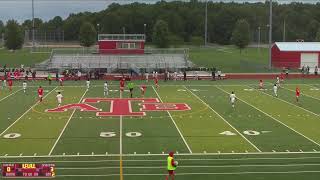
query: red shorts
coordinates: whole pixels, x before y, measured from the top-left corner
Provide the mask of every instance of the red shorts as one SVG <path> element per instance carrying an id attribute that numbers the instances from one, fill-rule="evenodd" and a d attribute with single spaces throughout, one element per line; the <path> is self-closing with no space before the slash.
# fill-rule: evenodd
<path id="1" fill-rule="evenodd" d="M 174 175 L 174 170 L 168 170 L 169 175 Z"/>

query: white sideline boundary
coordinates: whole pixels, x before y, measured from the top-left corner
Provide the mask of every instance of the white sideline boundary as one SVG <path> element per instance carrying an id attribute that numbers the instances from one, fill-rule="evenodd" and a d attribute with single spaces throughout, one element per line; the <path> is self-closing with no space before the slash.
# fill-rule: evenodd
<path id="1" fill-rule="evenodd" d="M 320 155 L 320 151 L 307 151 L 303 152 L 299 151 L 295 152 L 291 151 L 290 152 L 284 151 L 286 152 L 259 152 L 245 153 L 247 152 L 240 153 L 242 152 L 236 153 L 186 153 L 180 153 L 175 155 L 178 156 L 203 156 L 201 157 L 208 156 L 214 156 L 235 155 L 282 155 L 303 154 L 315 154 Z M 24 156 L 14 155 L 16 156 L 11 156 L 7 155 L 0 156 L 0 158 L 8 159 L 11 158 L 62 158 L 83 157 L 118 157 L 121 155 L 119 154 L 86 154 L 80 155 L 76 154 L 70 155 L 39 155 L 33 156 L 35 155 Z M 123 157 L 132 157 L 157 156 L 167 156 L 167 154 L 122 154 Z"/>
<path id="2" fill-rule="evenodd" d="M 196 175 L 232 175 L 251 174 L 296 174 L 315 173 L 320 173 L 320 171 L 267 171 L 263 172 L 259 171 L 254 172 L 254 171 L 245 171 L 241 172 L 226 172 L 208 173 L 176 173 L 175 176 L 179 176 Z M 56 175 L 56 177 L 106 177 L 121 176 L 118 174 L 97 174 L 93 175 Z M 166 174 L 123 174 L 123 176 L 164 176 L 168 174 Z"/>
<path id="3" fill-rule="evenodd" d="M 15 91 L 14 92 L 9 94 L 9 95 L 6 96 L 1 99 L 0 98 L 0 102 L 15 94 L 24 89 L 19 89 Z"/>
<path id="4" fill-rule="evenodd" d="M 185 86 L 184 87 L 185 89 L 195 97 L 199 100 L 206 106 L 209 108 L 217 115 L 226 123 L 233 129 L 245 140 L 251 145 L 259 152 L 262 152 L 259 148 L 250 141 L 241 133 L 233 126 L 224 118 L 209 105 L 206 103 L 199 97 L 194 93 L 191 91 Z"/>
<path id="5" fill-rule="evenodd" d="M 68 120 L 63 128 L 55 142 L 50 151 L 48 155 L 51 155 L 56 146 L 63 134 L 66 128 L 71 120 L 73 116 L 76 111 L 76 109 L 74 109 Z M 80 99 L 78 103 L 82 103 L 81 102 L 83 98 L 86 94 L 88 90 L 86 90 Z"/>
<path id="6" fill-rule="evenodd" d="M 260 92 L 273 98 L 286 103 L 292 105 L 301 109 L 316 116 L 319 116 L 320 118 L 320 115 L 313 112 L 302 107 L 298 106 L 295 104 L 289 102 L 280 98 L 280 97 L 277 98 L 269 94 L 262 91 L 258 91 L 259 92 Z M 248 87 L 253 88 L 248 85 L 245 85 Z M 256 89 L 255 90 L 257 91 Z"/>
<path id="7" fill-rule="evenodd" d="M 265 112 L 251 104 L 244 100 L 238 97 L 236 98 L 238 99 L 244 103 L 252 107 L 262 113 L 274 120 L 291 130 L 296 133 L 300 135 L 311 142 L 318 146 L 320 146 L 320 144 L 315 141 L 312 139 L 308 137 L 294 129 L 287 125 L 281 121 L 277 119 Z M 228 92 L 224 90 L 219 87 L 216 88 L 218 89 L 228 94 L 229 94 Z"/>
<path id="8" fill-rule="evenodd" d="M 0 137 L 14 125 L 25 115 L 36 106 L 39 104 L 39 101 L 38 101 L 33 105 L 26 111 L 17 119 L 9 126 L 1 133 L 0 132 Z M 53 88 L 50 92 L 46 94 L 43 98 L 44 99 L 54 91 L 57 87 Z"/>
<path id="9" fill-rule="evenodd" d="M 171 114 L 168 110 L 167 112 L 168 114 L 177 130 L 180 135 L 180 137 L 181 137 L 189 152 L 190 153 L 192 153 L 192 151 L 190 147 L 186 141 L 183 135 L 178 127 L 176 123 L 171 115 Z M 154 87 L 153 85 L 152 87 L 153 89 L 156 94 L 161 102 L 163 102 L 160 96 Z"/>
<path id="10" fill-rule="evenodd" d="M 309 97 L 313 99 L 318 100 L 320 101 L 320 99 L 316 97 L 303 93 L 300 93 L 303 95 L 307 97 Z M 282 88 L 292 92 L 296 92 L 294 90 L 287 88 L 286 88 L 283 86 L 280 87 Z M 313 87 L 311 86 L 307 85 L 310 87 Z"/>

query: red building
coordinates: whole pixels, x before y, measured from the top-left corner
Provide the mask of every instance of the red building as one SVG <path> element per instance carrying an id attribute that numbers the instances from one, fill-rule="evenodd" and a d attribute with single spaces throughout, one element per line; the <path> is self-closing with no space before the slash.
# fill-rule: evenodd
<path id="1" fill-rule="evenodd" d="M 144 54 L 145 36 L 144 34 L 99 34 L 98 38 L 99 52 L 102 54 Z"/>
<path id="2" fill-rule="evenodd" d="M 284 67 L 295 68 L 299 68 L 303 66 L 310 66 L 308 67 L 313 68 L 316 66 L 320 67 L 319 66 L 320 62 L 320 42 L 277 42 L 273 45 L 272 50 L 272 63 L 273 67 L 277 67 L 280 68 Z"/>

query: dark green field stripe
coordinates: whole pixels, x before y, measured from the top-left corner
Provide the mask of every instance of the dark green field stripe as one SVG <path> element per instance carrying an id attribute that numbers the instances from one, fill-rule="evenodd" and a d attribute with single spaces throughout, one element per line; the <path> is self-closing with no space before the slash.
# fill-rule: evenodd
<path id="1" fill-rule="evenodd" d="M 319 117 L 309 112 L 295 106 L 282 101 L 269 95 L 263 93 L 257 90 L 247 91 L 243 89 L 248 89 L 248 86 L 239 87 L 238 85 L 233 87 L 222 87 L 229 92 L 235 91 L 237 96 L 257 108 L 263 111 L 269 115 L 285 124 L 293 129 L 298 132 L 316 142 L 319 144 L 320 140 L 320 132 L 318 131 L 318 127 L 320 123 Z M 302 146 L 305 144 L 301 141 L 294 143 Z M 320 149 L 319 145 L 316 149 Z M 312 151 L 313 149 L 308 150 Z"/>
<path id="2" fill-rule="evenodd" d="M 311 150 L 318 147 L 308 140 L 269 117 L 256 109 L 245 103 L 240 100 L 236 101 L 236 108 L 232 108 L 229 99 L 229 95 L 222 90 L 226 89 L 230 93 L 231 88 L 223 87 L 215 88 L 217 87 L 197 87 L 200 91 L 194 93 L 198 94 L 203 100 L 211 106 L 229 122 L 242 133 L 246 137 L 261 150 L 266 152 L 279 151 L 284 151 L 288 150 L 290 151 Z M 249 135 L 244 131 L 255 131 L 259 133 L 259 135 Z M 240 93 L 242 92 L 237 91 L 236 94 Z M 300 142 L 298 143 L 290 143 L 292 142 Z"/>
<path id="3" fill-rule="evenodd" d="M 174 125 L 171 119 L 166 111 L 162 112 L 146 112 L 146 116 L 142 117 L 143 118 L 137 117 L 133 118 L 127 117 L 123 117 L 123 147 L 124 153 L 141 153 L 145 154 L 149 153 L 156 154 L 160 154 L 163 152 L 167 153 L 171 151 L 182 153 L 189 153 L 187 148 Z M 152 87 L 148 87 L 145 96 L 147 98 L 158 98 Z M 124 134 L 129 132 L 138 132 L 142 133 L 142 137 L 128 137 Z M 133 103 L 133 110 L 138 112 L 141 107 L 137 103 Z M 134 93 L 134 97 L 140 97 L 140 90 L 137 88 Z"/>
<path id="4" fill-rule="evenodd" d="M 302 95 L 305 95 L 318 100 L 319 102 L 318 102 L 320 105 L 320 93 L 320 89 L 316 87 L 317 86 L 307 85 L 299 85 L 299 87 L 302 93 Z M 296 85 L 283 85 L 283 87 L 289 89 L 293 91 L 295 91 Z M 319 90 L 317 90 L 315 89 L 319 89 Z"/>
<path id="5" fill-rule="evenodd" d="M 119 117 L 97 117 L 95 112 L 84 112 L 76 111 L 73 117 L 52 154 L 78 154 L 76 153 L 85 154 L 92 154 L 92 152 L 95 154 L 104 154 L 107 152 L 110 154 L 119 154 Z M 89 91 L 86 94 L 84 98 L 90 98 L 103 97 L 103 87 L 91 87 Z M 98 104 L 91 104 L 96 107 L 104 110 L 108 110 L 110 106 L 110 103 L 96 103 Z M 110 138 L 106 138 L 100 137 L 100 132 L 113 132 L 117 135 Z M 119 91 L 115 92 L 109 92 L 109 97 L 119 97 Z M 114 89 L 112 86 L 110 89 Z"/>
<path id="6" fill-rule="evenodd" d="M 9 139 L 1 138 L 0 141 L 1 150 L 5 153 L 12 155 L 19 155 L 21 152 L 24 155 L 33 155 L 35 152 L 38 155 L 46 155 L 50 150 L 56 139 L 59 135 L 61 131 L 66 123 L 71 113 L 70 111 L 59 114 L 53 113 L 46 113 L 45 110 L 53 108 L 57 106 L 57 102 L 56 97 L 57 93 L 52 91 L 43 102 L 38 104 L 30 111 L 26 114 L 13 126 L 4 134 L 17 133 L 21 134 L 21 137 L 14 139 Z M 66 104 L 78 102 L 83 92 L 80 88 L 59 87 L 55 90 L 63 90 L 62 94 L 64 95 L 64 103 Z"/>
<path id="7" fill-rule="evenodd" d="M 233 129 L 225 122 L 214 112 L 204 104 L 191 94 L 182 86 L 176 87 L 160 87 L 157 92 L 159 93 L 164 102 L 179 103 L 187 103 L 191 107 L 191 111 L 181 112 L 173 112 L 171 113 L 178 126 L 193 152 L 223 152 L 243 152 L 247 151 L 252 152 L 257 151 L 246 140 L 239 136 L 225 136 L 218 133 L 226 131 L 232 131 Z M 185 91 L 178 91 L 179 89 Z"/>

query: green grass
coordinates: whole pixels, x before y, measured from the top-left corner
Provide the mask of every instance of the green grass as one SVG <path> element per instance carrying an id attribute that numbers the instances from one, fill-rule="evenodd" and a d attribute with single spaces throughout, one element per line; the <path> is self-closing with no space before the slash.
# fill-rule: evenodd
<path id="1" fill-rule="evenodd" d="M 39 63 L 48 59 L 50 55 L 50 53 L 30 53 L 30 51 L 29 49 L 25 49 L 14 51 L 16 52 L 11 52 L 5 49 L 0 49 L 0 66 L 2 67 L 5 65 L 10 68 L 15 67 L 20 67 L 21 64 L 24 64 L 26 68 L 27 67 L 32 67 L 34 64 Z"/>
<path id="2" fill-rule="evenodd" d="M 243 179 L 271 179 L 280 180 L 303 179 L 314 180 L 320 178 L 320 136 L 319 132 L 320 120 L 320 80 L 295 79 L 290 80 L 279 89 L 279 98 L 273 97 L 272 80 L 265 83 L 268 90 L 262 91 L 256 89 L 258 82 L 254 80 L 194 81 L 160 82 L 160 88 L 151 87 L 152 82 L 148 83 L 146 98 L 156 98 L 167 103 L 187 103 L 192 109 L 188 111 L 158 111 L 146 112 L 146 116 L 140 117 L 97 117 L 95 112 L 82 112 L 78 110 L 71 110 L 61 113 L 48 113 L 44 110 L 57 107 L 56 91 L 61 89 L 65 98 L 63 104 L 77 103 L 86 98 L 103 98 L 103 81 L 93 81 L 91 89 L 87 92 L 83 81 L 66 81 L 64 87 L 57 87 L 56 81 L 49 87 L 46 81 L 30 82 L 27 94 L 20 90 L 22 82 L 14 82 L 14 87 L 12 92 L 0 89 L 0 162 L 50 162 L 56 164 L 57 179 L 120 179 L 120 169 L 122 169 L 124 179 L 160 180 L 165 178 L 166 154 L 170 151 L 178 152 L 175 159 L 179 161 L 179 166 L 177 170 L 177 179 L 191 180 L 196 179 L 224 179 L 228 180 Z M 45 86 L 46 96 L 42 103 L 37 103 L 36 90 L 39 85 Z M 109 98 L 119 98 L 118 82 L 111 81 Z M 231 107 L 228 96 L 231 91 L 235 91 L 238 98 L 235 110 Z M 111 107 L 110 102 L 106 103 L 100 102 L 92 105 L 107 112 Z M 302 94 L 299 104 L 295 102 L 295 86 L 300 86 Z M 7 139 L 2 136 L 10 133 L 18 133 L 22 135 L 15 139 Z M 132 102 L 132 111 L 137 112 L 141 107 L 140 102 Z M 138 132 L 143 135 L 137 137 L 130 137 L 125 134 L 130 132 Z M 100 132 L 111 132 L 115 135 L 111 137 L 101 137 Z M 137 87 L 134 93 L 134 97 L 140 97 L 140 93 Z M 129 97 L 129 93 L 124 91 L 123 98 Z M 143 83 L 137 80 L 136 84 Z"/>
<path id="3" fill-rule="evenodd" d="M 268 72 L 269 70 L 267 69 L 268 65 L 268 48 L 261 48 L 261 52 L 256 48 L 245 48 L 240 54 L 240 50 L 232 46 L 221 46 L 223 47 L 201 48 L 194 48 L 190 49 L 190 60 L 196 65 L 202 67 L 215 67 L 222 70 L 224 72 L 262 72 L 260 71 Z"/>

